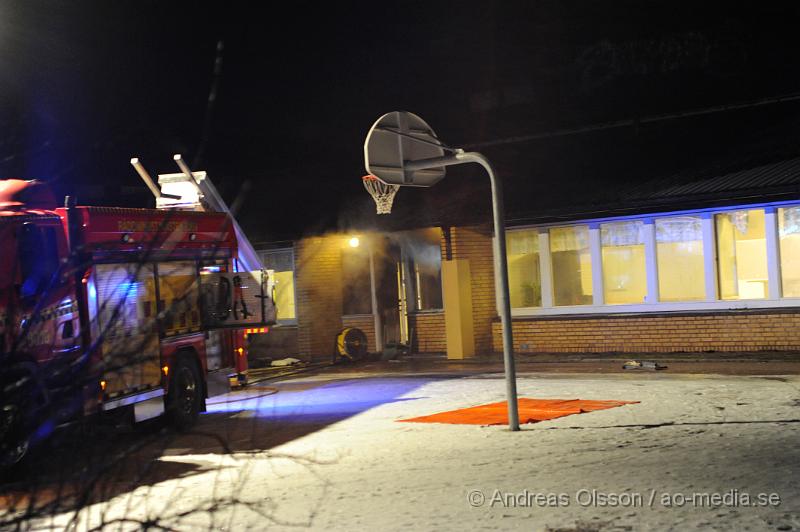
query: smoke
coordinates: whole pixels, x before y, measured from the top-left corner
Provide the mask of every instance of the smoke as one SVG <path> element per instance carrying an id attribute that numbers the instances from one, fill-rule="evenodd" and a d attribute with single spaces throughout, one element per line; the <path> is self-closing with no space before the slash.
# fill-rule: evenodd
<path id="1" fill-rule="evenodd" d="M 408 258 L 418 265 L 428 268 L 439 268 L 441 264 L 441 249 L 440 244 L 441 230 L 437 228 L 423 229 L 391 233 L 387 235 L 388 240 L 400 247 L 403 251 L 404 256 Z"/>
<path id="2" fill-rule="evenodd" d="M 441 260 L 441 228 L 433 228 L 388 232 L 369 231 L 331 232 L 317 236 L 309 236 L 298 241 L 295 256 L 295 268 L 298 291 L 317 294 L 311 302 L 299 301 L 297 309 L 298 317 L 315 315 L 320 306 L 326 307 L 332 315 L 357 315 L 372 313 L 372 294 L 370 261 L 371 257 L 379 308 L 396 308 L 399 295 L 397 284 L 398 267 L 404 260 L 406 264 L 404 273 L 410 294 L 422 289 L 417 284 L 422 283 L 426 292 L 435 295 L 424 300 L 440 301 L 436 294 L 441 292 L 440 280 Z"/>

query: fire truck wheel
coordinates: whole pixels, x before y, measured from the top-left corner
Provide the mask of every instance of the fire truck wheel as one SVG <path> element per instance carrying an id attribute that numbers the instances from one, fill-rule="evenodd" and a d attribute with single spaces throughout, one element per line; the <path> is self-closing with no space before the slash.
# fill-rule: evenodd
<path id="1" fill-rule="evenodd" d="M 172 422 L 178 429 L 183 430 L 190 428 L 196 421 L 199 413 L 202 400 L 202 382 L 196 364 L 191 360 L 185 357 L 179 357 L 173 368 L 173 372 L 168 399 L 168 411 Z"/>
<path id="2" fill-rule="evenodd" d="M 19 419 L 20 413 L 17 405 L 5 405 L 0 414 L 0 433 L 2 433 L 2 444 L 0 444 L 0 471 L 7 471 L 20 463 L 27 453 L 29 444 L 27 437 L 20 437 L 19 434 L 14 434 L 16 426 L 19 424 Z"/>
<path id="3" fill-rule="evenodd" d="M 0 378 L 1 386 L 5 393 L 0 409 L 0 471 L 7 473 L 19 465 L 29 452 L 29 438 L 32 429 L 31 422 L 41 421 L 41 413 L 47 402 L 46 394 L 42 392 L 36 377 L 36 365 L 28 360 L 10 362 Z"/>

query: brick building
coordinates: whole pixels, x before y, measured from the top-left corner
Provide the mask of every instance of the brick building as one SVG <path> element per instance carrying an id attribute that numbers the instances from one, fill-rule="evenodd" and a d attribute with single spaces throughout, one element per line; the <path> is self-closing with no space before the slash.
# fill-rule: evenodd
<path id="1" fill-rule="evenodd" d="M 800 346 L 800 157 L 707 176 L 681 175 L 632 189 L 613 203 L 538 208 L 507 222 L 507 246 L 515 351 L 530 353 L 588 352 L 697 352 L 793 350 Z M 356 229 L 299 239 L 288 249 L 265 252 L 266 257 L 285 252 L 293 255 L 292 273 L 285 273 L 284 298 L 293 295 L 292 316 L 284 318 L 285 330 L 296 336 L 295 352 L 304 357 L 330 355 L 336 334 L 344 327 L 357 327 L 366 333 L 371 351 L 381 350 L 377 342 L 410 341 L 418 352 L 447 352 L 456 357 L 502 350 L 502 341 L 495 297 L 491 226 L 475 223 L 400 231 L 371 232 Z"/>

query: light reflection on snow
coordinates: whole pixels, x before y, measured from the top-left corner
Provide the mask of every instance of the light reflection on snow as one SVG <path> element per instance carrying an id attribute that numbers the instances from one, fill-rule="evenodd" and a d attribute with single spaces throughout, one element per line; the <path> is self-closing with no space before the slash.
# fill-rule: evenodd
<path id="1" fill-rule="evenodd" d="M 248 411 L 254 417 L 266 417 L 275 418 L 299 416 L 312 416 L 316 418 L 342 418 L 354 415 L 387 403 L 411 400 L 416 398 L 403 398 L 404 395 L 427 383 L 428 379 L 396 378 L 377 378 L 373 379 L 353 379 L 317 385 L 311 384 L 307 388 L 299 389 L 277 386 L 278 392 L 270 395 L 270 386 L 254 386 L 242 391 L 230 393 L 209 399 L 206 414 L 234 413 Z"/>

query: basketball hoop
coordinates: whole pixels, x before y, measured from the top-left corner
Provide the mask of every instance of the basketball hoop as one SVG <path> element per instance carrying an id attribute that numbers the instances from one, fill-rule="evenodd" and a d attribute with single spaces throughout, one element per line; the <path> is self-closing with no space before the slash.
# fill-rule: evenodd
<path id="1" fill-rule="evenodd" d="M 365 188 L 373 198 L 376 204 L 376 210 L 377 214 L 389 214 L 391 211 L 393 200 L 400 186 L 396 185 L 385 184 L 373 175 L 365 175 L 362 179 Z"/>

